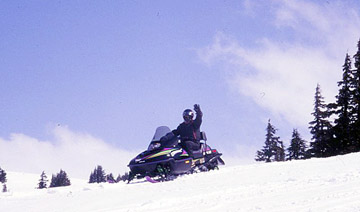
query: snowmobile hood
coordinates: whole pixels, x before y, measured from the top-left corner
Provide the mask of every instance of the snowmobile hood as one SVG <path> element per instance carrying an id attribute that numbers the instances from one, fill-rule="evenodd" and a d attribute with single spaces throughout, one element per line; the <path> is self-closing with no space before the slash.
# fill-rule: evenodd
<path id="1" fill-rule="evenodd" d="M 134 159 L 136 163 L 143 162 L 144 162 L 151 159 L 164 159 L 164 157 L 172 157 L 179 153 L 181 154 L 179 155 L 184 157 L 188 156 L 188 154 L 185 150 L 177 148 L 165 148 L 158 151 L 153 152 L 155 151 L 148 152 L 150 151 L 144 151 L 144 152 L 140 154 L 135 158 Z"/>

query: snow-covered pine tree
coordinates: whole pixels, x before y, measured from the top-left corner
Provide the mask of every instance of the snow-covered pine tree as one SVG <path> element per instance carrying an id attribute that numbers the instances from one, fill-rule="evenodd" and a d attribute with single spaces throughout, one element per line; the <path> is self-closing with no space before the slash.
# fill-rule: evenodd
<path id="1" fill-rule="evenodd" d="M 40 179 L 38 185 L 38 187 L 36 188 L 40 189 L 47 188 L 47 181 L 48 183 L 47 177 L 44 171 L 43 171 L 41 175 L 40 174 Z"/>
<path id="2" fill-rule="evenodd" d="M 297 129 L 293 129 L 292 138 L 290 142 L 290 145 L 287 150 L 288 152 L 287 156 L 287 160 L 291 160 L 304 159 L 306 155 L 306 141 L 301 138 L 300 134 Z"/>
<path id="3" fill-rule="evenodd" d="M 314 120 L 310 122 L 310 131 L 312 135 L 312 142 L 310 142 L 310 147 L 309 151 L 310 153 L 310 157 L 322 157 L 329 156 L 330 154 L 331 124 L 328 120 L 329 116 L 330 115 L 328 111 L 327 106 L 324 102 L 324 99 L 321 93 L 321 89 L 319 84 L 317 84 L 315 95 L 314 110 L 311 114 L 314 116 Z"/>
<path id="4" fill-rule="evenodd" d="M 277 130 L 275 128 L 271 123 L 269 118 L 268 124 L 266 130 L 266 135 L 265 144 L 261 150 L 257 151 L 257 154 L 255 160 L 258 161 L 272 162 L 273 161 L 282 161 L 285 159 L 284 148 L 284 147 L 281 140 L 280 142 L 280 137 L 279 137 L 275 135 Z"/>

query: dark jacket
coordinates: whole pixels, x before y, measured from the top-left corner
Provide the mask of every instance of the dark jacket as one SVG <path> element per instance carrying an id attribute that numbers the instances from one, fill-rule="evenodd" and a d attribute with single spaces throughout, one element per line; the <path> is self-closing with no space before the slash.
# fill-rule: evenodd
<path id="1" fill-rule="evenodd" d="M 200 141 L 200 128 L 202 121 L 202 115 L 203 115 L 201 111 L 198 111 L 196 114 L 196 119 L 188 123 L 183 122 L 174 130 L 171 132 L 176 136 L 180 136 L 180 140 L 183 141 Z"/>

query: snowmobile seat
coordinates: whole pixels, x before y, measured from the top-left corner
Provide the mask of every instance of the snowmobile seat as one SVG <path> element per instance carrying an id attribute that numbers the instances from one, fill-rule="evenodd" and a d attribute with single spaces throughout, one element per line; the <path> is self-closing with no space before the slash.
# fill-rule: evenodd
<path id="1" fill-rule="evenodd" d="M 190 140 L 186 141 L 181 143 L 181 147 L 187 151 L 190 157 L 194 158 L 195 159 L 203 157 L 203 155 L 201 145 L 203 144 L 195 142 Z"/>
<path id="2" fill-rule="evenodd" d="M 197 150 L 193 150 L 192 152 L 192 156 L 194 159 L 198 159 L 199 158 L 204 157 L 203 152 L 204 146 L 206 146 L 202 143 L 200 143 L 200 148 Z"/>

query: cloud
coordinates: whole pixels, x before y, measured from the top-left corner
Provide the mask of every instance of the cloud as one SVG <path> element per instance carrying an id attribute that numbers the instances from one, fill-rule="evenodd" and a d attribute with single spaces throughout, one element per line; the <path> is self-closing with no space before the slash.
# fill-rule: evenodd
<path id="1" fill-rule="evenodd" d="M 56 127 L 51 131 L 54 136 L 54 140 L 50 141 L 42 141 L 23 134 L 11 134 L 8 140 L 0 138 L 0 166 L 6 170 L 22 172 L 37 173 L 40 175 L 43 170 L 49 175 L 58 173 L 61 168 L 69 174 L 70 178 L 74 177 L 87 179 L 94 168 L 98 165 L 102 165 L 106 173 L 121 174 L 128 170 L 127 163 L 139 152 L 130 152 L 114 147 L 102 140 L 94 137 L 86 133 L 73 132 L 67 127 Z"/>
<path id="2" fill-rule="evenodd" d="M 227 166 L 233 166 L 256 163 L 255 162 L 254 158 L 256 153 L 259 148 L 258 146 L 254 145 L 247 145 L 238 143 L 233 145 L 232 150 L 227 150 L 229 151 L 225 152 L 222 158 Z"/>
<path id="3" fill-rule="evenodd" d="M 198 50 L 198 56 L 208 66 L 226 70 L 230 87 L 242 95 L 250 98 L 260 106 L 269 110 L 276 117 L 283 118 L 297 126 L 306 126 L 312 119 L 311 115 L 316 84 L 320 82 L 326 101 L 333 101 L 338 89 L 337 83 L 341 78 L 341 72 L 346 52 L 350 50 L 355 53 L 356 45 L 360 35 L 360 16 L 356 10 L 339 2 L 330 4 L 316 4 L 309 1 L 291 1 L 279 0 L 272 2 L 272 8 L 268 24 L 272 25 L 277 35 L 270 36 L 265 34 L 261 39 L 254 41 L 254 45 L 250 48 L 248 44 L 245 46 L 238 42 L 235 36 L 218 32 L 215 36 L 213 43 L 208 46 Z M 259 11 L 259 5 L 246 2 L 245 6 L 247 13 L 252 14 L 256 13 L 259 15 L 265 11 Z"/>

